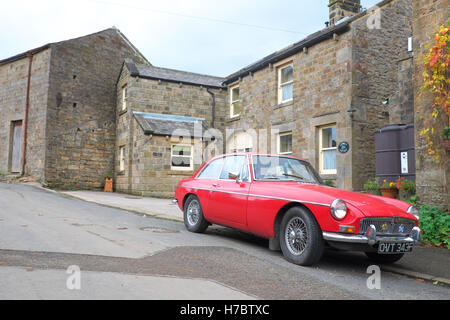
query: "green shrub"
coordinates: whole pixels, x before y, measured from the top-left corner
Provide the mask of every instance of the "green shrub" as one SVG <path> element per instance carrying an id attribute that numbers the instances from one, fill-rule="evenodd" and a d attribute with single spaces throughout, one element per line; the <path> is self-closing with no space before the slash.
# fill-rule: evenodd
<path id="1" fill-rule="evenodd" d="M 417 206 L 417 201 L 418 203 L 419 198 L 417 194 L 415 194 L 411 196 L 406 202 L 414 206 Z"/>
<path id="2" fill-rule="evenodd" d="M 333 187 L 335 187 L 334 183 L 332 182 L 334 181 L 328 180 L 327 180 L 324 182 L 326 186 Z"/>
<path id="3" fill-rule="evenodd" d="M 428 244 L 431 243 L 435 245 L 439 246 L 443 245 L 450 249 L 449 228 L 450 230 L 450 214 L 447 212 L 441 211 L 440 207 L 425 205 L 420 208 L 420 214 L 419 225 L 423 232 L 422 238 L 424 242 Z"/>
<path id="4" fill-rule="evenodd" d="M 364 185 L 364 190 L 379 190 L 380 188 L 378 180 L 378 178 L 373 178 L 375 179 L 369 179 Z"/>
<path id="5" fill-rule="evenodd" d="M 403 191 L 408 192 L 412 194 L 415 194 L 416 190 L 416 186 L 414 182 L 409 180 L 404 180 L 403 184 L 400 186 Z"/>
<path id="6" fill-rule="evenodd" d="M 449 140 L 450 140 L 450 126 L 446 126 L 444 129 L 443 135 L 444 137 L 444 139 Z"/>

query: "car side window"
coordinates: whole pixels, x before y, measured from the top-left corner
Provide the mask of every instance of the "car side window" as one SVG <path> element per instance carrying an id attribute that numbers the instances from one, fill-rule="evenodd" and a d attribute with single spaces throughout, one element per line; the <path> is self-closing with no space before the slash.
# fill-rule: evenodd
<path id="1" fill-rule="evenodd" d="M 246 157 L 243 155 L 235 155 L 231 156 L 226 156 L 225 161 L 220 178 L 221 179 L 229 180 L 230 179 L 236 179 L 241 173 L 242 168 L 244 164 L 246 161 Z"/>
<path id="2" fill-rule="evenodd" d="M 197 177 L 197 179 L 218 179 L 222 169 L 224 162 L 224 158 L 217 158 L 219 159 L 212 160 L 202 171 Z"/>
<path id="3" fill-rule="evenodd" d="M 247 164 L 245 160 L 242 168 L 241 176 L 240 177 L 243 182 L 250 182 L 249 177 L 249 169 Z"/>

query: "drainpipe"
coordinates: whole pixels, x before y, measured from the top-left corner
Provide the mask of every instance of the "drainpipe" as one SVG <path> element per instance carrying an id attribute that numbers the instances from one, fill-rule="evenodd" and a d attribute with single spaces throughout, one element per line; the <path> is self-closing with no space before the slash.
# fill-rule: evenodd
<path id="1" fill-rule="evenodd" d="M 207 92 L 211 95 L 212 99 L 212 113 L 211 128 L 213 128 L 215 127 L 214 122 L 215 124 L 215 106 L 216 108 L 215 94 L 208 88 L 206 88 Z"/>
<path id="2" fill-rule="evenodd" d="M 206 91 L 211 95 L 212 99 L 211 112 L 212 112 L 211 127 L 212 128 L 216 127 L 215 126 L 215 105 L 216 103 L 215 98 L 215 94 L 207 87 L 206 86 Z M 209 143 L 210 142 L 206 141 L 205 146 L 205 151 L 208 147 Z"/>
<path id="3" fill-rule="evenodd" d="M 25 110 L 24 123 L 24 130 L 23 135 L 24 135 L 22 155 L 22 177 L 25 173 L 26 156 L 27 138 L 27 128 L 28 114 L 30 95 L 30 83 L 31 77 L 32 63 L 33 55 L 30 51 L 27 55 L 27 56 L 29 60 L 28 73 L 27 83 L 26 100 Z"/>

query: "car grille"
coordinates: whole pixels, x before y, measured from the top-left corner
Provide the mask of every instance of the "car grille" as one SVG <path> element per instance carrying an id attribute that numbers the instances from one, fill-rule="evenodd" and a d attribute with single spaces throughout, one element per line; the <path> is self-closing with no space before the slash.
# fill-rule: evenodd
<path id="1" fill-rule="evenodd" d="M 417 225 L 414 220 L 407 219 L 394 217 L 394 218 L 386 218 L 365 218 L 361 220 L 360 224 L 359 233 L 364 234 L 368 229 L 370 225 L 374 225 L 376 229 L 377 234 L 384 235 L 408 235 L 412 233 L 412 229 Z"/>

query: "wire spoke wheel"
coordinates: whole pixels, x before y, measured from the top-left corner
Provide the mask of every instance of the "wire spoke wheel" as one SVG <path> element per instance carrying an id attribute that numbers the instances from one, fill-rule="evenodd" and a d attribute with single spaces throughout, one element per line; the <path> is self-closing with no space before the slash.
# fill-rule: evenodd
<path id="1" fill-rule="evenodd" d="M 300 217 L 296 216 L 291 219 L 287 224 L 285 231 L 285 240 L 288 248 L 290 252 L 294 255 L 299 255 L 303 253 L 307 246 L 308 242 L 308 232 L 307 227 L 304 221 Z"/>
<path id="2" fill-rule="evenodd" d="M 195 226 L 198 222 L 200 218 L 200 206 L 199 201 L 195 199 L 190 202 L 188 207 L 187 210 L 187 218 L 188 222 L 191 226 Z"/>
<path id="3" fill-rule="evenodd" d="M 324 250 L 324 242 L 321 229 L 314 216 L 309 209 L 298 206 L 296 206 L 289 209 L 284 215 L 280 225 L 279 234 L 280 246 L 284 256 L 287 260 L 298 265 L 308 266 L 319 262 Z"/>
<path id="4" fill-rule="evenodd" d="M 184 203 L 183 213 L 184 219 L 184 223 L 187 229 L 192 232 L 199 233 L 203 233 L 207 228 L 210 224 L 204 217 L 202 208 L 200 200 L 196 195 L 190 195 Z"/>

